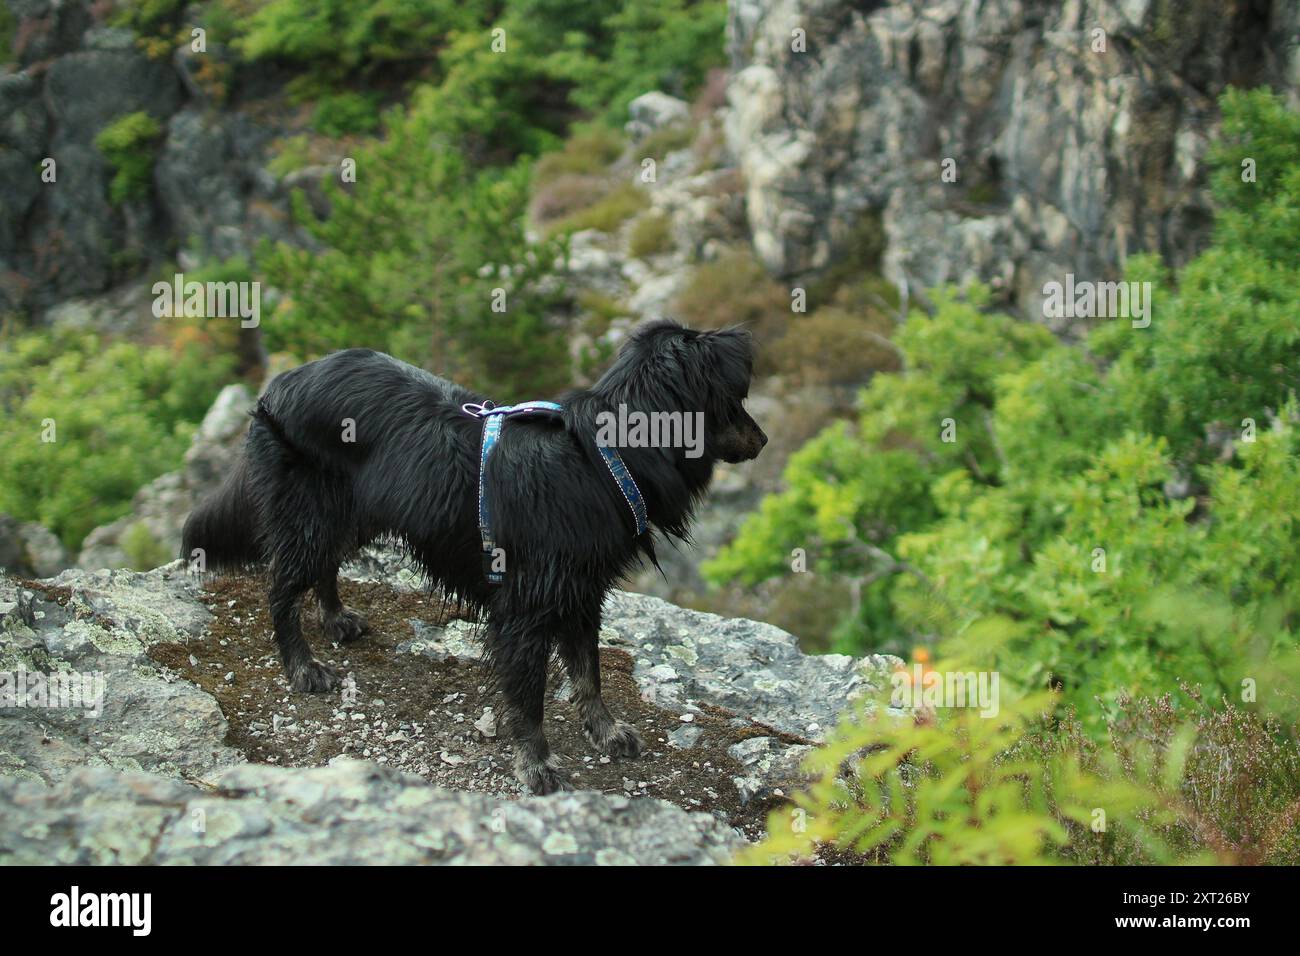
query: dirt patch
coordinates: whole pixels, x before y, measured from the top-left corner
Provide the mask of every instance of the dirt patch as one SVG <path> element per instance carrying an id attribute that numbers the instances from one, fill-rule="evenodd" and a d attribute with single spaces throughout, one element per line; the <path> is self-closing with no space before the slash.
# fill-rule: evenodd
<path id="1" fill-rule="evenodd" d="M 523 795 L 510 769 L 513 753 L 502 737 L 488 738 L 476 725 L 488 707 L 501 714 L 500 697 L 488 688 L 485 669 L 479 662 L 455 656 L 440 660 L 395 650 L 400 643 L 416 637 L 412 621 L 437 627 L 455 616 L 436 596 L 398 591 L 381 584 L 340 581 L 342 600 L 368 618 L 372 632 L 359 643 L 331 647 L 320 633 L 313 600 L 303 602 L 304 635 L 320 659 L 353 675 L 357 694 L 349 706 L 339 691 L 318 695 L 290 693 L 272 639 L 264 579 L 258 576 L 231 576 L 210 583 L 204 597 L 215 618 L 205 635 L 186 644 L 166 643 L 150 647 L 149 658 L 213 694 L 231 726 L 226 742 L 257 762 L 288 766 L 317 766 L 343 754 L 377 761 L 421 776 L 440 787 L 510 796 Z M 606 648 L 601 651 L 604 696 L 613 713 L 640 729 L 648 748 L 638 759 L 613 761 L 596 753 L 583 737 L 575 709 L 550 691 L 544 728 L 563 769 L 575 787 L 613 793 L 656 796 L 691 810 L 718 811 L 753 839 L 761 834 L 767 811 L 780 798 L 743 805 L 731 778 L 744 775 L 740 764 L 726 753 L 728 747 L 748 737 L 775 735 L 772 730 L 716 708 L 707 708 L 693 720 L 702 732 L 695 746 L 685 751 L 667 745 L 668 735 L 684 726 L 679 715 L 643 701 L 632 677 L 632 658 L 624 651 Z"/>

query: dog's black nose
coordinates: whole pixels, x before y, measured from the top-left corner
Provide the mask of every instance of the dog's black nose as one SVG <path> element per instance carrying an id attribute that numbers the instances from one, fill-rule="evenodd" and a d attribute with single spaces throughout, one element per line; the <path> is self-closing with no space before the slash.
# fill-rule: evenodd
<path id="1" fill-rule="evenodd" d="M 768 442 L 768 436 L 764 433 L 760 431 L 759 435 L 760 439 L 760 449 L 766 446 Z"/>

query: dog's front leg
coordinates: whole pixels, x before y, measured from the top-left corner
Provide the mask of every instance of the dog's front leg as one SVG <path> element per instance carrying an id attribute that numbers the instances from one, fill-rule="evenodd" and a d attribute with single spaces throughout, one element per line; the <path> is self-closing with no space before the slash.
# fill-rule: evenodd
<path id="1" fill-rule="evenodd" d="M 550 631 L 534 622 L 530 625 L 522 615 L 504 615 L 499 623 L 495 618 L 487 627 L 486 644 L 490 667 L 505 699 L 507 723 L 515 749 L 514 774 L 533 794 L 546 794 L 572 788 L 558 770 L 543 730 L 544 705 L 550 649 Z"/>
<path id="2" fill-rule="evenodd" d="M 585 735 L 590 743 L 604 754 L 613 757 L 636 757 L 644 747 L 642 737 L 633 726 L 614 718 L 605 704 L 601 692 L 600 667 L 598 639 L 599 625 L 598 619 L 594 626 L 565 632 L 560 636 L 559 649 L 569 675 L 573 690 L 572 701 L 578 709 Z"/>

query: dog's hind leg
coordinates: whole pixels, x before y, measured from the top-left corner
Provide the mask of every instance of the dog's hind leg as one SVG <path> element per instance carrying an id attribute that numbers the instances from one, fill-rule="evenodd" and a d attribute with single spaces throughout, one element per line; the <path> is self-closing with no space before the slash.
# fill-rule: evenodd
<path id="1" fill-rule="evenodd" d="M 322 630 L 327 639 L 334 643 L 350 643 L 358 640 L 369 632 L 369 626 L 364 617 L 354 610 L 344 606 L 339 596 L 337 581 L 337 566 L 326 569 L 316 584 L 315 589 L 320 607 L 320 621 Z"/>
<path id="2" fill-rule="evenodd" d="M 339 686 L 342 679 L 339 673 L 316 659 L 301 632 L 299 600 L 311 587 L 316 576 L 303 564 L 290 561 L 275 561 L 271 567 L 272 579 L 269 602 L 277 646 L 292 690 L 298 692 L 326 692 Z"/>
<path id="3" fill-rule="evenodd" d="M 505 697 L 507 722 L 515 749 L 514 771 L 517 778 L 534 794 L 545 794 L 572 788 L 560 772 L 552 756 L 542 726 L 550 649 L 551 622 L 529 621 L 522 614 L 495 615 L 486 628 L 485 646 L 495 682 Z"/>
<path id="4" fill-rule="evenodd" d="M 314 587 L 319 588 L 326 575 L 334 588 L 332 595 L 334 601 L 338 600 L 335 577 L 338 565 L 330 525 L 322 507 L 320 492 L 304 482 L 293 484 L 285 482 L 281 488 L 282 496 L 276 509 L 268 509 L 268 540 L 272 556 L 270 567 L 270 607 L 277 645 L 292 690 L 299 692 L 325 692 L 338 687 L 342 679 L 339 673 L 316 659 L 301 632 L 300 605 L 302 596 Z"/>
<path id="5" fill-rule="evenodd" d="M 559 651 L 568 673 L 573 690 L 572 701 L 578 709 L 584 733 L 590 743 L 604 754 L 613 757 L 636 757 L 644 747 L 642 737 L 632 725 L 615 720 L 603 700 L 601 690 L 599 649 L 598 644 L 599 618 L 589 626 L 569 626 L 558 636 Z"/>

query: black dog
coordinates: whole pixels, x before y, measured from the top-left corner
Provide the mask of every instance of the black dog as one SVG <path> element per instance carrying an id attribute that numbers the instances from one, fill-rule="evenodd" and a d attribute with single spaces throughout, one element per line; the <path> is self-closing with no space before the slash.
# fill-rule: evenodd
<path id="1" fill-rule="evenodd" d="M 355 640 L 368 630 L 363 618 L 340 603 L 336 577 L 340 564 L 363 545 L 384 535 L 399 539 L 435 586 L 486 614 L 486 657 L 506 701 L 518 778 L 536 793 L 567 786 L 555 769 L 541 725 L 549 662 L 556 651 L 568 671 L 586 735 L 593 745 L 610 756 L 636 756 L 643 744 L 635 729 L 612 718 L 600 695 L 598 640 L 603 600 L 614 583 L 644 555 L 655 560 L 650 533 L 636 534 L 634 514 L 596 446 L 599 423 L 620 410 L 702 416 L 702 447 L 618 447 L 643 497 L 649 523 L 670 537 L 685 538 L 694 508 L 707 488 L 715 461 L 740 462 L 754 458 L 768 439 L 743 407 L 753 369 L 749 334 L 741 330 L 697 331 L 663 321 L 642 326 L 629 338 L 612 367 L 593 388 L 565 395 L 559 416 L 508 419 L 483 474 L 495 541 L 505 556 L 505 572 L 496 586 L 486 579 L 478 518 L 482 421 L 461 408 L 484 403 L 483 397 L 384 354 L 364 349 L 344 350 L 274 378 L 253 414 L 243 456 L 221 489 L 191 514 L 183 532 L 184 554 L 210 571 L 269 564 L 271 616 L 285 672 L 294 691 L 321 692 L 338 686 L 341 676 L 315 658 L 300 631 L 299 600 L 314 587 L 325 633 L 339 643 Z"/>

